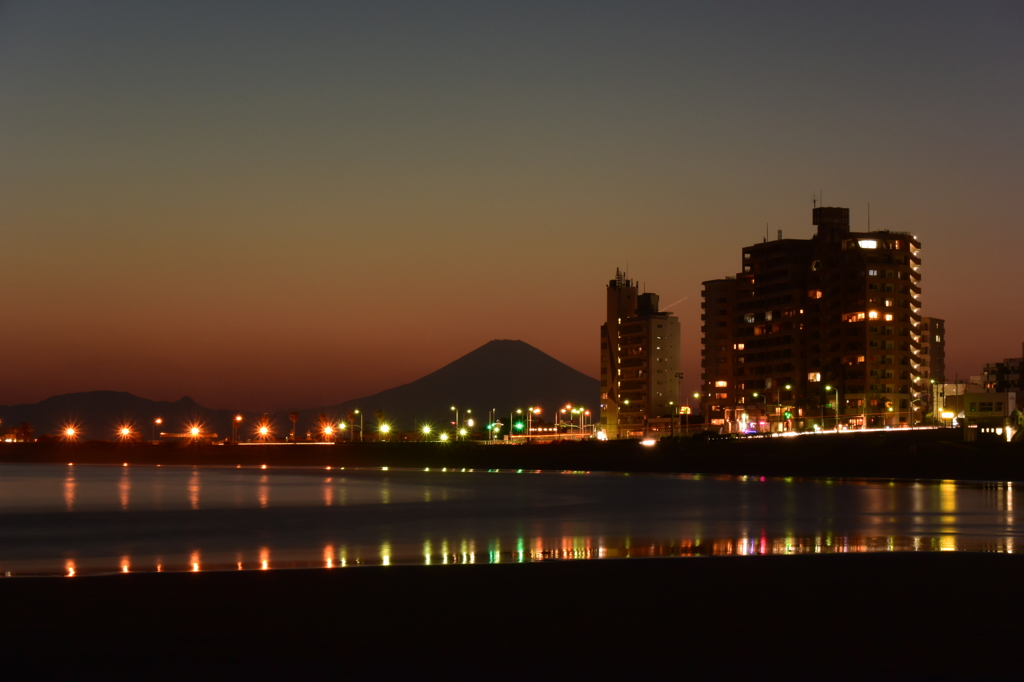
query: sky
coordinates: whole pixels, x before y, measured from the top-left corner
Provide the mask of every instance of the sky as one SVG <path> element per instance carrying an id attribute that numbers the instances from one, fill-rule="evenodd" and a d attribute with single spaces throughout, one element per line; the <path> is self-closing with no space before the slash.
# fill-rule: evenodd
<path id="1" fill-rule="evenodd" d="M 850 207 L 853 230 L 871 228 L 910 231 L 923 241 L 923 314 L 947 319 L 947 375 L 978 374 L 983 363 L 1020 355 L 1024 332 L 1019 200 L 1024 181 L 1024 5 L 1018 2 L 452 2 L 215 1 L 0 0 L 0 297 L 0 404 L 32 402 L 61 393 L 108 388 L 166 401 L 187 395 L 212 408 L 291 409 L 341 402 L 416 379 L 493 339 L 522 339 L 590 376 L 597 376 L 606 284 L 622 267 L 680 317 L 684 392 L 700 385 L 700 282 L 737 273 L 741 248 L 781 229 L 786 237 L 810 238 L 812 197 L 820 192 L 826 205 Z"/>

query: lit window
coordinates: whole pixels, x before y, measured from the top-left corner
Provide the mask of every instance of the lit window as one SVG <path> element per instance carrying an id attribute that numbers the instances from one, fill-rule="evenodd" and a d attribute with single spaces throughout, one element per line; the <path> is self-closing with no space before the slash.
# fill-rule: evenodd
<path id="1" fill-rule="evenodd" d="M 808 297 L 812 299 L 818 299 L 822 298 L 822 290 L 810 290 L 808 293 Z"/>
<path id="2" fill-rule="evenodd" d="M 876 269 L 869 269 L 868 272 L 868 276 L 872 276 L 877 277 L 879 271 Z"/>
<path id="3" fill-rule="evenodd" d="M 739 350 L 744 350 L 745 348 L 745 344 L 741 343 L 736 343 L 738 344 L 734 344 L 734 349 Z"/>
<path id="4" fill-rule="evenodd" d="M 744 321 L 747 323 L 754 323 L 755 321 L 755 315 L 753 314 L 748 314 L 744 316 Z"/>
<path id="5" fill-rule="evenodd" d="M 940 343 L 941 341 L 940 335 L 936 335 L 935 337 L 935 341 L 936 343 Z"/>
<path id="6" fill-rule="evenodd" d="M 858 240 L 858 244 L 860 248 L 865 249 L 876 249 L 878 244 L 876 240 L 861 239 L 863 240 Z"/>
<path id="7" fill-rule="evenodd" d="M 884 317 L 885 321 L 893 321 L 893 315 L 891 314 L 886 314 Z"/>
<path id="8" fill-rule="evenodd" d="M 868 318 L 874 320 L 878 319 L 879 315 L 880 314 L 876 311 L 869 311 L 868 316 Z"/>
<path id="9" fill-rule="evenodd" d="M 812 382 L 821 382 L 821 376 L 819 372 L 812 372 L 808 374 L 808 380 Z"/>
<path id="10" fill-rule="evenodd" d="M 727 381 L 715 381 L 715 386 L 719 388 L 723 388 L 727 387 L 728 383 Z"/>

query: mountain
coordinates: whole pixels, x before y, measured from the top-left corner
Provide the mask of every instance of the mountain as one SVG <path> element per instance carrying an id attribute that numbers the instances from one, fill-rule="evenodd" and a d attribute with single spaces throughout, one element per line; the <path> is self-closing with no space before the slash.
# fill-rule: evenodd
<path id="1" fill-rule="evenodd" d="M 231 435 L 231 421 L 236 412 L 202 407 L 187 396 L 173 402 L 148 400 L 126 392 L 108 391 L 92 391 L 51 397 L 37 403 L 0 407 L 0 418 L 4 430 L 26 421 L 34 427 L 36 437 L 57 434 L 69 425 L 75 425 L 81 433 L 81 439 L 112 440 L 121 426 L 129 424 L 144 438 L 149 439 L 154 431 L 184 432 L 186 425 L 195 422 L 203 424 L 204 431 L 217 433 L 222 437 Z M 157 427 L 153 421 L 160 417 L 164 422 Z"/>
<path id="2" fill-rule="evenodd" d="M 495 409 L 499 417 L 519 408 L 538 405 L 544 410 L 540 418 L 549 421 L 555 409 L 568 403 L 585 406 L 593 411 L 595 422 L 599 409 L 599 381 L 568 366 L 523 341 L 515 340 L 493 340 L 447 365 L 415 381 L 365 397 L 326 407 L 303 410 L 300 417 L 307 425 L 320 413 L 339 419 L 352 410 L 360 409 L 365 415 L 367 433 L 375 432 L 373 415 L 377 409 L 385 412 L 387 420 L 400 429 L 410 429 L 423 422 L 439 425 L 454 421 L 452 406 L 458 407 L 461 419 L 470 408 L 480 421 L 486 420 L 489 411 Z"/>
<path id="3" fill-rule="evenodd" d="M 544 410 L 539 417 L 549 422 L 555 409 L 568 403 L 590 407 L 596 421 L 599 408 L 599 381 L 567 366 L 523 341 L 513 340 L 494 340 L 418 380 L 368 396 L 330 406 L 301 410 L 298 431 L 301 435 L 313 428 L 322 413 L 334 420 L 343 419 L 352 409 L 362 411 L 367 434 L 376 433 L 375 411 L 382 410 L 393 427 L 404 430 L 426 422 L 439 426 L 455 420 L 451 406 L 457 406 L 463 419 L 469 408 L 481 424 L 493 408 L 499 417 L 519 408 L 538 405 Z M 5 430 L 26 421 L 34 427 L 36 436 L 58 434 L 68 424 L 77 424 L 84 439 L 111 440 L 123 424 L 131 424 L 143 438 L 151 438 L 156 417 L 164 421 L 155 431 L 183 432 L 192 421 L 202 423 L 205 432 L 216 432 L 222 437 L 232 436 L 232 418 L 240 412 L 245 418 L 240 436 L 249 437 L 259 414 L 205 408 L 187 396 L 173 402 L 148 400 L 125 392 L 97 391 L 55 396 L 33 404 L 0 406 L 0 428 Z M 270 415 L 275 434 L 282 437 L 292 428 L 286 411 Z"/>

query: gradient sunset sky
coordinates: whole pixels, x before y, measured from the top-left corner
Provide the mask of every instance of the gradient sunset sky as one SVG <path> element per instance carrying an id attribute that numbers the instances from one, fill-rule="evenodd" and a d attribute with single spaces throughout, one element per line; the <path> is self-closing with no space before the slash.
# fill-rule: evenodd
<path id="1" fill-rule="evenodd" d="M 155 399 L 193 398 L 208 407 L 265 410 L 335 403 L 413 380 L 495 338 L 521 339 L 595 377 L 606 284 L 622 266 L 680 316 L 685 391 L 700 383 L 700 282 L 737 272 L 741 247 L 775 235 L 810 238 L 812 195 L 822 190 L 825 204 L 850 207 L 854 230 L 872 228 L 914 232 L 923 242 L 923 313 L 948 319 L 947 375 L 979 374 L 982 363 L 1020 354 L 1024 332 L 1020 203 L 1024 180 L 1024 8 L 1021 2 L 820 3 L 656 2 L 337 2 L 18 0 L 0 3 L 0 223 L 2 227 L 0 404 L 30 402 L 65 392 L 112 388 Z"/>

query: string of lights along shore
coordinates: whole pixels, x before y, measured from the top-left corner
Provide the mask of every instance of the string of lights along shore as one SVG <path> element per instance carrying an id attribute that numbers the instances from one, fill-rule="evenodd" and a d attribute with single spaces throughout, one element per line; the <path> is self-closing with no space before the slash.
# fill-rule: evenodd
<path id="1" fill-rule="evenodd" d="M 340 407 L 288 413 L 287 417 L 223 412 L 215 416 L 221 428 L 230 424 L 231 437 L 220 437 L 213 423 L 196 417 L 165 430 L 162 416 L 133 422 L 130 417 L 98 434 L 96 425 L 64 420 L 56 433 L 46 432 L 41 437 L 68 441 L 107 438 L 124 442 L 152 439 L 241 444 L 476 441 L 507 444 L 596 439 L 636 439 L 651 446 L 661 438 L 968 426 L 965 438 L 984 432 L 1009 440 L 1022 431 L 1024 416 L 1017 408 L 1024 356 L 985 365 L 980 374 L 950 381 L 945 372 L 946 320 L 923 315 L 921 241 L 914 232 L 851 229 L 850 209 L 841 207 L 812 206 L 813 234 L 807 238 L 784 237 L 782 230 L 740 250 L 739 270 L 733 275 L 702 282 L 700 384 L 681 372 L 681 319 L 661 307 L 659 298 L 618 269 L 606 287 L 606 318 L 600 327 L 600 378 L 598 381 L 569 368 L 522 341 L 494 340 L 433 374 L 437 375 L 463 362 L 457 382 L 449 375 L 388 412 L 380 403 L 367 410 Z M 508 393 L 508 381 L 496 381 L 490 368 L 507 366 L 493 353 L 529 352 L 519 356 L 510 375 L 521 383 L 518 398 Z M 553 371 L 566 371 L 541 402 L 526 402 L 523 392 L 537 392 L 539 382 Z M 478 392 L 477 400 L 500 406 L 474 410 L 472 399 L 456 404 L 437 396 L 439 385 L 445 392 Z M 4 440 L 12 443 L 37 439 L 31 423 L 7 424 Z M 583 398 L 564 403 L 565 377 L 584 380 L 573 392 Z M 480 387 L 502 387 L 481 400 Z M 524 370 L 539 363 L 549 363 L 541 373 Z"/>

